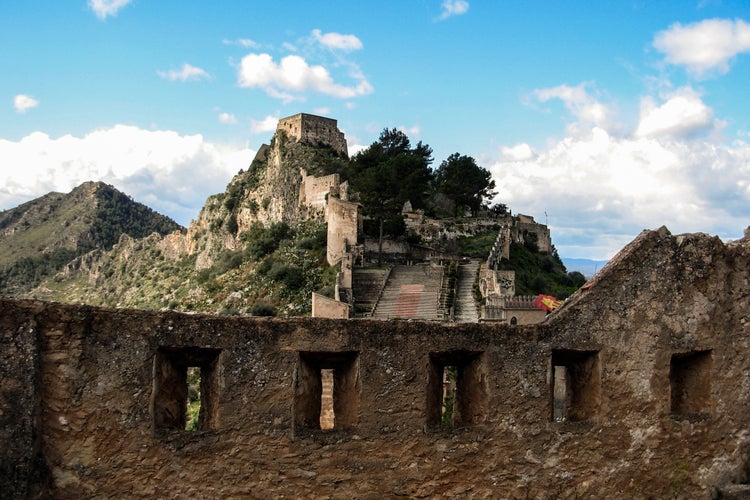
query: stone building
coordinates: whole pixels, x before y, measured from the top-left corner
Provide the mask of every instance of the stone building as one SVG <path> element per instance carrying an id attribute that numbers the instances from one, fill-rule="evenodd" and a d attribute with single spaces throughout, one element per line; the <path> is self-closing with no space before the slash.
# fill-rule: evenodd
<path id="1" fill-rule="evenodd" d="M 750 237 L 730 244 L 702 234 L 673 236 L 665 228 L 642 234 L 542 324 L 526 326 L 390 321 L 222 317 L 169 312 L 120 310 L 0 298 L 0 493 L 8 498 L 229 497 L 426 497 L 447 496 L 519 498 L 748 498 L 750 459 Z M 188 366 L 200 370 L 200 414 L 197 431 L 185 430 Z M 451 418 L 445 416 L 444 372 L 457 373 Z M 326 379 L 332 380 L 333 394 L 321 394 Z"/>

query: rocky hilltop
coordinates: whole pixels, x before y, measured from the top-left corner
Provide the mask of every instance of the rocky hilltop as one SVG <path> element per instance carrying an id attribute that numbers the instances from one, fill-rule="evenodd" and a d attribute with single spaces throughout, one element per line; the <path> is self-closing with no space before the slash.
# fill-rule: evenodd
<path id="1" fill-rule="evenodd" d="M 326 228 L 320 211 L 300 203 L 300 189 L 305 171 L 324 174 L 346 159 L 346 152 L 337 143 L 329 144 L 318 136 L 295 137 L 294 132 L 279 128 L 269 143 L 261 146 L 252 162 L 230 181 L 225 192 L 210 196 L 202 209 L 187 231 L 164 232 L 148 235 L 131 235 L 124 231 L 115 244 L 67 259 L 58 274 L 43 280 L 34 290 L 19 296 L 58 301 L 117 307 L 236 313 L 298 315 L 310 310 L 310 294 L 332 285 L 334 276 L 325 263 Z"/>
<path id="2" fill-rule="evenodd" d="M 142 238 L 153 233 L 163 236 L 172 233 L 184 233 L 184 228 L 172 220 L 133 200 L 125 194 L 106 184 L 99 182 L 86 182 L 67 194 L 53 192 L 9 210 L 0 212 L 0 293 L 16 295 L 26 293 L 45 279 L 59 271 L 72 260 L 95 250 L 109 251 L 123 234 L 136 238 Z"/>

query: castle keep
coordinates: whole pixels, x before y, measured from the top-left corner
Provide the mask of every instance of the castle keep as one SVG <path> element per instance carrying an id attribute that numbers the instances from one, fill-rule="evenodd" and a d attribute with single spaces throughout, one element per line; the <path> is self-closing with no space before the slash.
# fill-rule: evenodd
<path id="1" fill-rule="evenodd" d="M 326 145 L 331 147 L 340 154 L 344 156 L 348 156 L 347 146 L 344 134 L 337 128 L 337 120 L 304 113 L 300 113 L 279 120 L 277 127 L 277 131 L 282 131 L 292 138 L 298 141 L 314 145 Z"/>
<path id="2" fill-rule="evenodd" d="M 515 498 L 589 497 L 704 498 L 745 494 L 750 450 L 750 305 L 750 238 L 727 244 L 702 234 L 673 236 L 664 228 L 643 233 L 542 324 L 519 327 L 495 324 L 314 319 L 265 319 L 110 309 L 0 299 L 0 489 L 5 497 L 297 497 L 469 496 Z M 201 370 L 199 429 L 185 430 L 186 373 L 189 366 Z M 325 376 L 333 378 L 332 429 L 321 429 L 323 406 L 321 387 Z M 447 416 L 443 372 L 456 371 L 453 413 Z"/>

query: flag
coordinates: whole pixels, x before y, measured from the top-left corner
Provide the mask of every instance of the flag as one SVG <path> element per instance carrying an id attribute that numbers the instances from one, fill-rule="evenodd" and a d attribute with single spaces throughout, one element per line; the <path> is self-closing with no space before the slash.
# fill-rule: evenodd
<path id="1" fill-rule="evenodd" d="M 534 301 L 534 306 L 539 309 L 551 312 L 563 304 L 563 301 L 559 300 L 552 296 L 539 294 Z"/>

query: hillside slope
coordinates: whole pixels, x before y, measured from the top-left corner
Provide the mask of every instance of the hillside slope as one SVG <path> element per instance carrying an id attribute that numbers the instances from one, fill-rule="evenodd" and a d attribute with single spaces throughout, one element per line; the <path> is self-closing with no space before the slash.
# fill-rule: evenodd
<path id="1" fill-rule="evenodd" d="M 300 205 L 301 168 L 318 174 L 325 173 L 341 158 L 333 149 L 288 138 L 282 131 L 277 131 L 269 145 L 263 145 L 247 169 L 241 170 L 229 183 L 225 192 L 210 196 L 187 232 L 136 238 L 124 236 L 109 250 L 97 250 L 78 257 L 26 296 L 31 298 L 106 306 L 237 314 L 275 314 L 289 316 L 309 314 L 312 291 L 330 292 L 336 272 L 325 263 L 326 229 L 322 214 Z"/>
<path id="2" fill-rule="evenodd" d="M 0 212 L 0 294 L 19 295 L 29 291 L 45 279 L 59 271 L 72 260 L 93 250 L 110 250 L 123 233 L 135 238 L 142 238 L 154 232 L 163 235 L 184 229 L 174 221 L 133 200 L 111 186 L 100 182 L 86 182 L 66 194 L 53 192 L 9 210 Z"/>

